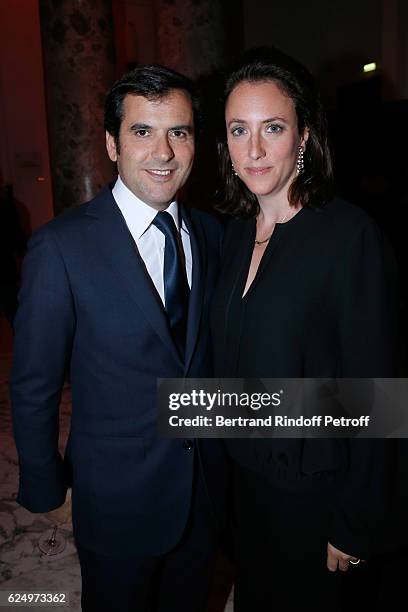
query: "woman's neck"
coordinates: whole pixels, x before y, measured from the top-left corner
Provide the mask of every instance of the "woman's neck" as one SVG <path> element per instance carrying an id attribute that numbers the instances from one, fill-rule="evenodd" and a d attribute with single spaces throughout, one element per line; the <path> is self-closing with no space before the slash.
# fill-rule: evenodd
<path id="1" fill-rule="evenodd" d="M 258 199 L 260 210 L 257 219 L 258 224 L 267 227 L 272 227 L 277 223 L 281 223 L 293 216 L 301 206 L 299 205 L 291 205 L 288 200 L 287 196 L 283 197 L 271 199 L 259 197 Z"/>

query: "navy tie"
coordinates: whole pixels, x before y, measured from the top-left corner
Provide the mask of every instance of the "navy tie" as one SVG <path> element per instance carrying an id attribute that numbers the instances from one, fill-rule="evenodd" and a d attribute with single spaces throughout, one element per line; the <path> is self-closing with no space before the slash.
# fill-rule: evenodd
<path id="1" fill-rule="evenodd" d="M 172 215 L 164 211 L 160 211 L 156 216 L 152 222 L 165 236 L 164 271 L 163 270 L 164 285 L 165 307 L 167 314 L 172 335 L 183 359 L 185 351 L 189 293 L 189 289 L 184 264 L 181 257 L 179 236 Z"/>

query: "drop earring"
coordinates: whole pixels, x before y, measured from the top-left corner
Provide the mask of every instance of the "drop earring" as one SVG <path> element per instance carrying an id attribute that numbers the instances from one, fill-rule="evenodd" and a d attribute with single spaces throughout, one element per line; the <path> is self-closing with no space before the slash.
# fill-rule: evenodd
<path id="1" fill-rule="evenodd" d="M 304 151 L 302 146 L 299 146 L 298 152 L 298 156 L 296 164 L 297 170 L 297 175 L 301 174 L 303 172 L 304 168 Z"/>
<path id="2" fill-rule="evenodd" d="M 238 176 L 237 172 L 235 171 L 234 164 L 231 162 L 232 171 L 234 175 L 234 176 Z"/>

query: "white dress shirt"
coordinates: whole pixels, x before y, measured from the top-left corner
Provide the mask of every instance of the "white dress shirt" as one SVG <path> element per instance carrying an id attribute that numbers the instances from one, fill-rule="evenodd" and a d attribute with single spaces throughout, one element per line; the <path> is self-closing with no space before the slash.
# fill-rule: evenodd
<path id="1" fill-rule="evenodd" d="M 129 190 L 119 176 L 111 193 L 123 216 L 154 285 L 164 305 L 165 304 L 163 270 L 164 266 L 165 236 L 152 222 L 158 211 L 142 201 Z M 177 201 L 173 201 L 166 210 L 173 218 L 177 229 L 180 233 L 185 259 L 187 279 L 190 287 L 192 283 L 192 259 L 190 239 L 188 230 L 183 220 L 180 232 L 179 223 L 179 214 Z"/>

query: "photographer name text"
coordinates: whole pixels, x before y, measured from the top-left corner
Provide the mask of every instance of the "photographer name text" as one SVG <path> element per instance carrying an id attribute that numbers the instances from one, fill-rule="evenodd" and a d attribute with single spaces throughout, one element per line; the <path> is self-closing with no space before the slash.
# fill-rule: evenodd
<path id="1" fill-rule="evenodd" d="M 302 427 L 306 428 L 313 427 L 324 427 L 328 428 L 347 427 L 354 427 L 359 428 L 369 426 L 370 416 L 364 415 L 352 418 L 348 417 L 335 417 L 328 415 L 317 415 L 310 417 L 300 416 L 296 418 L 291 418 L 284 415 L 270 415 L 263 418 L 241 417 L 236 417 L 232 418 L 219 415 L 212 417 L 200 415 L 189 418 L 176 415 L 169 416 L 169 423 L 171 427 L 250 427 L 285 428 Z"/>

